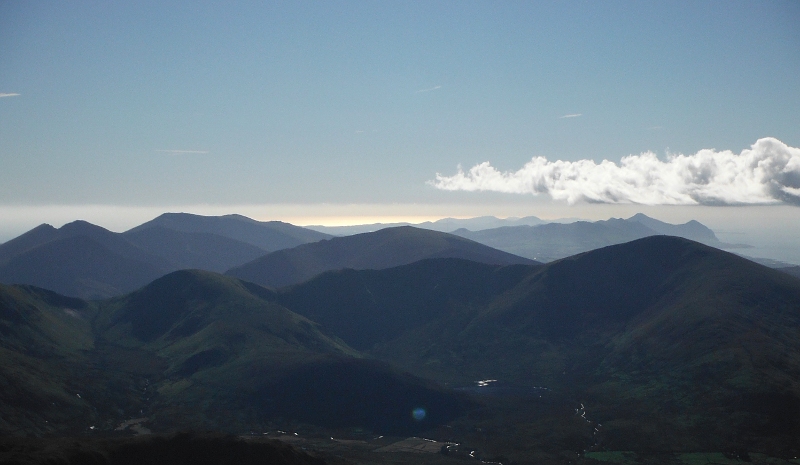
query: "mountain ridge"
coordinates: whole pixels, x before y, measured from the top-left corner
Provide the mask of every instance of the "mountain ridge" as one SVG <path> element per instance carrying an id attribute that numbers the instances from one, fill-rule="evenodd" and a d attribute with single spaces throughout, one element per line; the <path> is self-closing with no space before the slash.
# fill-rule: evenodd
<path id="1" fill-rule="evenodd" d="M 695 220 L 677 225 L 663 222 L 639 213 L 627 219 L 612 218 L 595 222 L 579 221 L 565 224 L 561 223 L 549 223 L 532 226 L 512 226 L 475 231 L 460 229 L 453 233 L 502 250 L 522 256 L 548 262 L 605 246 L 618 244 L 655 235 L 667 235 L 687 238 L 718 248 L 732 248 L 744 246 L 722 243 L 711 230 Z"/>
<path id="2" fill-rule="evenodd" d="M 238 214 L 234 214 L 219 216 L 205 216 L 186 213 L 165 213 L 127 231 L 123 234 L 138 232 L 155 226 L 159 226 L 176 231 L 195 233 L 208 233 L 229 238 L 255 246 L 267 252 L 294 247 L 301 244 L 330 238 L 330 235 L 278 221 L 261 222 Z"/>
<path id="3" fill-rule="evenodd" d="M 0 245 L 0 282 L 29 284 L 51 289 L 70 296 L 101 299 L 129 292 L 169 272 L 181 269 L 199 268 L 219 272 L 248 262 L 266 254 L 267 250 L 251 243 L 258 243 L 270 250 L 285 246 L 291 246 L 329 236 L 281 222 L 260 222 L 238 215 L 230 215 L 223 217 L 203 217 L 185 214 L 165 214 L 125 233 L 116 233 L 82 220 L 76 220 L 57 228 L 44 224 Z M 243 236 L 248 242 L 225 236 L 227 229 L 231 236 Z M 179 229 L 171 229 L 159 223 L 166 221 Z M 181 230 L 194 228 L 197 232 Z"/>
<path id="4" fill-rule="evenodd" d="M 228 270 L 225 274 L 271 287 L 279 287 L 301 282 L 325 271 L 347 268 L 362 269 L 381 269 L 410 263 L 426 258 L 463 258 L 486 263 L 507 264 L 520 263 L 533 265 L 534 261 L 503 252 L 475 242 L 444 233 L 405 226 L 389 228 L 374 232 L 334 238 L 272 253 L 247 264 Z"/>

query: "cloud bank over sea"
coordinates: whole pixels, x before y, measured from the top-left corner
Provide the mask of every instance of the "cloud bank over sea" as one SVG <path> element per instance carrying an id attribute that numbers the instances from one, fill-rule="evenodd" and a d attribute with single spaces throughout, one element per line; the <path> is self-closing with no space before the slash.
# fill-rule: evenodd
<path id="1" fill-rule="evenodd" d="M 728 150 L 703 149 L 692 155 L 672 154 L 661 160 L 653 151 L 623 157 L 618 164 L 607 160 L 597 163 L 592 160 L 565 161 L 561 160 L 550 161 L 543 157 L 535 157 L 517 171 L 500 172 L 487 161 L 474 166 L 465 172 L 459 165 L 458 172 L 450 177 L 436 173 L 436 179 L 428 182 L 438 189 L 452 191 L 489 191 L 519 194 L 545 194 L 573 205 L 578 202 L 601 203 L 629 203 L 647 205 L 750 205 L 787 203 L 800 206 L 800 148 L 790 147 L 776 138 L 761 138 L 749 148 L 738 154 Z"/>

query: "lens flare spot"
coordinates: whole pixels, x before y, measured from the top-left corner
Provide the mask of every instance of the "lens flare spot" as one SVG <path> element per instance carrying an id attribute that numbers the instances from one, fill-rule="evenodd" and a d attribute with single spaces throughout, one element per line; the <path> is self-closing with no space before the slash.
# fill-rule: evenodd
<path id="1" fill-rule="evenodd" d="M 411 415 L 413 419 L 417 421 L 421 421 L 426 417 L 427 413 L 425 409 L 420 407 L 419 407 L 412 409 Z"/>

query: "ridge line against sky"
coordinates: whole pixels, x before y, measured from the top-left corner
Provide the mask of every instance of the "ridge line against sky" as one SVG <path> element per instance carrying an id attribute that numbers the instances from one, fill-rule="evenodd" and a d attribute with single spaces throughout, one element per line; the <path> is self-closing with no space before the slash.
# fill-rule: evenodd
<path id="1" fill-rule="evenodd" d="M 477 1 L 361 1 L 221 3 L 77 0 L 73 2 L 0 2 L 0 238 L 29 225 L 84 219 L 118 229 L 138 219 L 179 208 L 206 214 L 242 213 L 256 218 L 327 224 L 484 216 L 580 217 L 594 220 L 630 216 L 638 211 L 668 222 L 697 221 L 732 230 L 756 225 L 790 235 L 800 219 L 800 208 L 788 207 L 800 197 L 795 147 L 800 147 L 800 2 L 790 0 L 681 2 L 673 0 L 642 2 L 631 0 L 493 3 Z M 744 153 L 770 165 L 761 173 L 741 160 Z"/>

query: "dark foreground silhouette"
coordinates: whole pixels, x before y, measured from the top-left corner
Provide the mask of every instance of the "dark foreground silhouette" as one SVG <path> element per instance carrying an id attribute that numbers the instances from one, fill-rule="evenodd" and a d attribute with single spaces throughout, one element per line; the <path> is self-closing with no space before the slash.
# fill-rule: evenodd
<path id="1" fill-rule="evenodd" d="M 0 438 L 0 465 L 129 465 L 154 465 L 158 464 L 183 465 L 261 464 L 282 465 L 324 465 L 323 461 L 280 441 L 260 438 L 248 439 L 217 433 L 178 433 L 169 435 L 150 435 L 122 438 Z"/>

